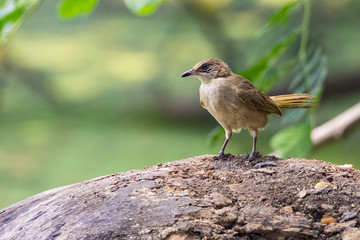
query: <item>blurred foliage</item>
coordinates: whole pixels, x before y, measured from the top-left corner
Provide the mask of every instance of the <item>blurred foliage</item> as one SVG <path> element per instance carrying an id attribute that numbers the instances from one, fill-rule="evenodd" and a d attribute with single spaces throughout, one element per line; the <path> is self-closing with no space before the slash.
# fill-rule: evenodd
<path id="1" fill-rule="evenodd" d="M 292 34 L 298 33 L 287 48 L 281 48 L 266 64 L 271 67 L 259 75 L 259 79 L 251 79 L 262 84 L 276 94 L 298 91 L 311 87 L 314 80 L 319 88 L 313 92 L 322 94 L 320 79 L 325 77 L 327 60 L 329 65 L 325 98 L 316 112 L 316 123 L 320 124 L 336 116 L 359 100 L 359 90 L 353 87 L 349 90 L 337 90 L 329 93 L 328 89 L 339 83 L 349 87 L 357 81 L 360 59 L 358 52 L 360 37 L 360 31 L 355 31 L 360 23 L 358 15 L 360 4 L 357 0 L 331 1 L 322 0 L 312 1 L 311 25 L 304 63 L 299 61 L 299 47 L 302 36 L 303 1 L 269 0 L 220 1 L 214 0 L 200 0 L 166 1 L 156 13 L 146 18 L 135 16 L 121 0 L 104 0 L 97 3 L 96 8 L 82 13 L 70 21 L 65 21 L 55 12 L 60 10 L 61 1 L 42 1 L 37 10 L 23 25 L 0 52 L 0 205 L 2 207 L 48 189 L 112 173 L 207 153 L 216 154 L 221 145 L 207 149 L 206 138 L 210 128 L 218 125 L 198 103 L 198 92 L 199 82 L 194 79 L 180 79 L 181 74 L 199 60 L 210 57 L 223 58 L 234 70 L 248 69 L 272 53 L 273 47 L 284 42 Z M 359 168 L 359 148 L 360 134 L 359 130 L 346 138 L 314 150 L 310 153 L 310 157 L 340 164 L 351 163 Z M 269 139 L 282 128 L 278 116 L 269 116 L 269 125 L 258 140 L 258 149 L 263 153 L 270 153 Z M 227 150 L 235 155 L 251 150 L 251 137 L 246 133 L 233 135 Z M 282 8 L 287 11 L 288 17 L 267 26 L 267 22 L 275 11 Z M 296 121 L 312 125 L 315 120 L 296 113 L 296 118 L 284 122 L 285 126 L 292 124 Z M 277 139 L 277 148 L 288 149 L 282 137 Z M 286 120 L 294 113 L 290 110 L 284 113 Z M 223 139 L 222 129 L 218 138 Z M 306 145 L 298 148 L 306 151 Z M 310 86 L 304 85 L 306 78 Z"/>
<path id="2" fill-rule="evenodd" d="M 83 1 L 77 0 L 63 0 L 58 2 L 58 15 L 65 19 L 69 18 L 73 18 L 78 16 L 87 15 L 91 14 L 91 13 L 98 3 L 99 0 L 81 0 Z"/>
<path id="3" fill-rule="evenodd" d="M 20 26 L 26 17 L 30 15 L 34 11 L 41 1 L 39 0 L 4 0 L 0 2 L 0 48 L 7 41 L 11 34 L 15 32 Z"/>
<path id="4" fill-rule="evenodd" d="M 208 144 L 211 148 L 212 147 L 218 142 L 223 140 L 225 134 L 225 130 L 219 125 L 213 129 L 208 135 L 208 139 L 209 139 Z"/>
<path id="5" fill-rule="evenodd" d="M 317 99 L 320 99 L 323 86 L 327 71 L 326 57 L 321 55 L 319 48 L 308 58 L 308 54 L 312 52 L 308 47 L 308 41 L 311 5 L 310 0 L 304 0 L 303 20 L 301 26 L 301 34 L 300 45 L 297 58 L 297 65 L 293 67 L 294 77 L 290 84 L 290 89 L 296 93 L 301 93 L 305 92 L 317 97 Z M 300 122 L 303 116 L 305 116 L 309 125 L 299 123 L 295 126 L 288 127 L 278 132 L 271 140 L 272 146 L 274 150 L 280 150 L 282 157 L 308 157 L 310 153 L 312 142 L 310 136 L 312 130 L 315 126 L 315 114 L 313 110 L 295 109 L 288 114 L 285 118 L 285 123 L 293 123 Z M 288 143 L 286 147 L 284 147 L 283 143 Z M 299 131 L 303 131 L 302 134 L 298 134 Z M 301 151 L 296 153 L 293 152 L 299 150 Z M 287 18 L 287 14 L 285 14 L 285 18 Z M 297 142 L 300 144 L 293 144 Z"/>
<path id="6" fill-rule="evenodd" d="M 32 14 L 37 7 L 43 0 L 2 0 L 0 3 L 0 46 L 6 43 L 10 35 L 17 30 L 28 16 Z M 59 0 L 57 8 L 59 16 L 64 19 L 69 19 L 81 16 L 88 16 L 98 4 L 99 0 Z M 141 16 L 145 16 L 153 13 L 165 0 L 124 0 L 125 4 L 132 13 Z"/>
<path id="7" fill-rule="evenodd" d="M 275 13 L 270 17 L 264 26 L 257 33 L 257 37 L 261 37 L 262 36 L 268 31 L 270 31 L 271 27 L 281 24 L 284 28 L 288 25 L 291 12 L 293 11 L 296 6 L 296 4 L 300 4 L 300 1 L 296 0 L 294 1 L 290 1 L 287 3 L 285 3 L 283 7 L 282 7 Z"/>
<path id="8" fill-rule="evenodd" d="M 130 11 L 135 14 L 140 16 L 144 16 L 152 14 L 164 1 L 165 0 L 124 0 L 124 2 Z"/>
<path id="9" fill-rule="evenodd" d="M 270 143 L 271 147 L 276 150 L 282 152 L 282 157 L 287 158 L 292 158 L 295 156 L 301 158 L 306 158 L 310 153 L 312 149 L 312 144 L 310 136 L 311 130 L 312 129 L 311 125 L 307 123 L 302 123 L 304 124 L 300 124 L 293 126 L 289 127 L 277 133 L 275 136 L 271 138 Z"/>
<path id="10" fill-rule="evenodd" d="M 270 52 L 260 59 L 253 65 L 247 69 L 239 73 L 246 78 L 251 80 L 256 87 L 262 91 L 266 92 L 270 90 L 273 86 L 287 71 L 291 67 L 286 64 L 281 67 L 276 69 L 276 76 L 267 74 L 269 73 L 282 55 L 298 37 L 300 33 L 299 29 L 295 29 L 293 32 L 286 36 L 283 40 L 276 44 L 271 48 Z"/>

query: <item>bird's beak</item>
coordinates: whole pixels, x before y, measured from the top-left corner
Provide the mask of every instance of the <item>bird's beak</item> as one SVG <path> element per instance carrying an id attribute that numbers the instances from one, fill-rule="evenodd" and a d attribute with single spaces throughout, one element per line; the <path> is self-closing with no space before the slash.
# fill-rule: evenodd
<path id="1" fill-rule="evenodd" d="M 185 77 L 193 75 L 195 75 L 195 71 L 192 69 L 191 69 L 187 71 L 182 74 L 181 77 Z"/>

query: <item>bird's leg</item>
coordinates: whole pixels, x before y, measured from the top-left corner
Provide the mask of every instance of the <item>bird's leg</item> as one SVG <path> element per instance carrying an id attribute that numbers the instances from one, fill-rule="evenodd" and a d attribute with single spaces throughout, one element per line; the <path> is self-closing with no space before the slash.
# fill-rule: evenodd
<path id="1" fill-rule="evenodd" d="M 220 151 L 218 158 L 221 159 L 224 157 L 224 151 L 227 144 L 229 140 L 230 139 L 226 138 L 224 143 Z"/>
<path id="2" fill-rule="evenodd" d="M 230 131 L 226 131 L 226 138 L 224 143 L 220 151 L 218 158 L 221 159 L 224 157 L 224 153 L 226 146 L 231 138 L 232 136 L 232 132 Z"/>
<path id="3" fill-rule="evenodd" d="M 250 161 L 255 160 L 256 156 L 258 153 L 256 151 L 256 145 L 258 134 L 259 133 L 258 130 L 254 130 L 253 133 L 253 146 L 252 151 L 249 158 Z M 276 166 L 276 163 L 272 161 L 265 161 L 267 162 L 262 162 L 255 164 L 254 168 L 260 168 L 270 166 Z"/>
<path id="4" fill-rule="evenodd" d="M 258 134 L 258 131 L 257 130 L 253 130 L 253 144 L 252 151 L 249 158 L 250 161 L 254 160 L 256 158 L 255 154 L 256 156 L 256 146 Z"/>

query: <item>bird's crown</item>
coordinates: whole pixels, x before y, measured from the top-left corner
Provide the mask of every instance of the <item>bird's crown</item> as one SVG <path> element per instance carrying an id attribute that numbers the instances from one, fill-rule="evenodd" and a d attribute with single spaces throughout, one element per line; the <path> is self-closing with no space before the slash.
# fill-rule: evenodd
<path id="1" fill-rule="evenodd" d="M 223 61 L 219 59 L 211 58 L 210 59 L 206 59 L 199 62 L 193 67 L 193 70 L 202 73 L 212 73 L 216 76 L 213 77 L 225 77 L 231 74 L 232 73 L 231 70 L 227 64 Z"/>

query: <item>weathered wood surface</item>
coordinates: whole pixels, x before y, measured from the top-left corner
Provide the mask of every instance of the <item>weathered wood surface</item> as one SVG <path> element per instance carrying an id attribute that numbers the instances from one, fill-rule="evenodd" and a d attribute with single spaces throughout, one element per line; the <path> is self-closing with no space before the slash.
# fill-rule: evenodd
<path id="1" fill-rule="evenodd" d="M 41 193 L 10 206 L 0 211 L 0 239 L 221 239 L 360 239 L 359 220 L 358 212 L 360 205 L 360 176 L 359 171 L 319 161 L 295 159 L 283 159 L 268 158 L 263 160 L 275 160 L 277 165 L 259 169 L 252 168 L 251 163 L 246 163 L 244 156 L 237 156 L 227 160 L 213 160 L 211 156 L 207 155 L 161 164 L 148 168 L 110 175 L 67 186 L 54 189 Z M 337 223 L 328 225 L 320 222 L 324 215 L 328 215 L 336 219 Z M 322 190 L 314 189 L 315 184 L 321 181 L 327 182 L 327 187 Z"/>

